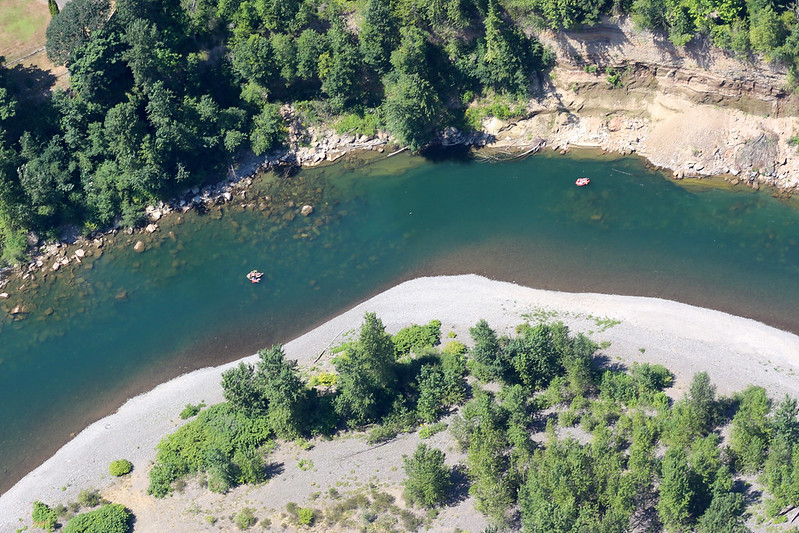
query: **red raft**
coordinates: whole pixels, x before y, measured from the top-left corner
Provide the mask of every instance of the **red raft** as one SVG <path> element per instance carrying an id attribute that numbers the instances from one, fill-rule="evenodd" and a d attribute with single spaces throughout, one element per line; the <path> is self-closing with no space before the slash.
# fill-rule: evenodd
<path id="1" fill-rule="evenodd" d="M 584 177 L 580 177 L 575 182 L 577 186 L 585 186 L 589 184 L 590 184 L 590 178 Z"/>

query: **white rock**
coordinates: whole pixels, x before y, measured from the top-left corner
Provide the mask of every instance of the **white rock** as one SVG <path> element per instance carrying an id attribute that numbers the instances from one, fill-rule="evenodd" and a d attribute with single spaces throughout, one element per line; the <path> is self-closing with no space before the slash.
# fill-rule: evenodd
<path id="1" fill-rule="evenodd" d="M 59 262 L 55 262 L 52 266 L 52 270 L 55 271 L 57 271 L 60 267 L 61 266 Z"/>
<path id="2" fill-rule="evenodd" d="M 153 233 L 157 231 L 158 230 L 158 226 L 155 224 L 148 224 L 145 229 L 145 231 L 149 233 Z"/>
<path id="3" fill-rule="evenodd" d="M 1 293 L 0 294 L 0 299 L 7 299 L 9 298 L 9 294 L 5 292 Z"/>
<path id="4" fill-rule="evenodd" d="M 304 216 L 308 216 L 313 213 L 314 209 L 311 205 L 303 205 L 301 209 L 301 214 Z"/>
<path id="5" fill-rule="evenodd" d="M 75 252 L 75 257 L 78 257 L 76 258 L 81 259 L 85 257 L 86 253 L 83 249 L 77 249 Z"/>

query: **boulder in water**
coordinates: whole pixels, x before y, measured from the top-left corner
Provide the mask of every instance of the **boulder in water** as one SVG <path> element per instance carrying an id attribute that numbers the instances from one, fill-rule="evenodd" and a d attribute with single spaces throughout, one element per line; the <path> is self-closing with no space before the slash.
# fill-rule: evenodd
<path id="1" fill-rule="evenodd" d="M 304 216 L 308 216 L 313 213 L 314 209 L 311 205 L 303 205 L 301 209 L 301 214 Z"/>
<path id="2" fill-rule="evenodd" d="M 134 247 L 134 251 L 141 253 L 142 252 L 146 249 L 146 247 L 143 241 L 140 240 L 135 243 Z"/>

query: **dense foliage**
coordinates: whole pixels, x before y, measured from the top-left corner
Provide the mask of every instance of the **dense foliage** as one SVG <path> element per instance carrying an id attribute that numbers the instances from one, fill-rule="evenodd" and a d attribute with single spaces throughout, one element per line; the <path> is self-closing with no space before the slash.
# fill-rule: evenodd
<path id="1" fill-rule="evenodd" d="M 260 352 L 258 365 L 241 364 L 223 373 L 222 385 L 226 403 L 215 405 L 200 412 L 199 416 L 159 443 L 156 463 L 150 471 L 149 493 L 161 498 L 172 492 L 175 482 L 190 474 L 202 474 L 210 490 L 221 492 L 241 483 L 258 483 L 266 480 L 268 475 L 267 453 L 272 439 L 289 439 L 331 433 L 341 428 L 354 427 L 380 422 L 373 439 L 383 440 L 412 429 L 422 422 L 433 422 L 442 416 L 449 407 L 461 403 L 467 396 L 465 346 L 456 342 L 440 354 L 428 345 L 440 338 L 439 321 L 430 322 L 421 338 L 428 339 L 412 352 L 396 358 L 400 350 L 374 313 L 367 313 L 356 340 L 347 344 L 334 361 L 338 375 L 335 389 L 320 385 L 319 389 L 308 386 L 301 378 L 294 362 L 287 361 L 281 347 L 277 346 Z"/>
<path id="2" fill-rule="evenodd" d="M 80 514 L 69 520 L 64 529 L 64 533 L 128 533 L 131 529 L 131 523 L 132 515 L 130 511 L 121 504 L 107 504 L 95 510 Z"/>
<path id="3" fill-rule="evenodd" d="M 543 28 L 568 29 L 597 22 L 602 14 L 630 14 L 640 27 L 665 32 L 677 47 L 697 38 L 706 38 L 746 60 L 756 54 L 788 65 L 793 83 L 799 71 L 799 27 L 793 3 L 755 0 L 385 0 L 344 1 L 178 0 L 72 0 L 54 16 L 47 30 L 47 54 L 54 62 L 68 66 L 70 88 L 43 100 L 11 82 L 5 68 L 0 69 L 0 263 L 14 263 L 27 250 L 29 232 L 49 238 L 64 224 L 75 224 L 87 232 L 116 222 L 133 226 L 141 220 L 143 205 L 207 181 L 217 181 L 235 159 L 249 153 L 261 154 L 283 141 L 287 131 L 280 104 L 295 103 L 302 121 L 331 120 L 342 131 L 362 133 L 384 128 L 415 150 L 426 143 L 444 126 L 477 127 L 486 113 L 504 117 L 525 112 L 525 101 L 543 79 L 539 74 L 553 59 L 532 34 Z M 483 109 L 474 105 L 482 97 Z"/>
<path id="4" fill-rule="evenodd" d="M 40 501 L 35 501 L 33 504 L 32 518 L 34 526 L 35 526 L 49 532 L 54 530 L 57 523 L 58 517 L 57 513 L 47 505 Z"/>
<path id="5" fill-rule="evenodd" d="M 309 111 L 303 120 L 328 119 L 341 112 L 352 118 L 349 123 L 379 125 L 415 149 L 428 141 L 442 125 L 463 123 L 466 106 L 475 95 L 490 90 L 525 97 L 535 74 L 549 61 L 536 39 L 526 35 L 498 0 L 463 0 L 440 5 L 416 0 L 369 0 L 360 4 L 306 0 L 275 2 L 244 0 L 163 0 L 72 0 L 53 18 L 47 32 L 47 53 L 52 61 L 68 66 L 70 88 L 44 101 L 32 98 L 0 69 L 0 240 L 4 262 L 14 261 L 27 248 L 26 235 L 31 229 L 48 238 L 62 224 L 76 224 L 88 231 L 119 221 L 127 226 L 139 222 L 144 204 L 210 180 L 218 180 L 236 157 L 251 153 L 260 154 L 282 142 L 287 132 L 280 105 L 290 101 Z"/>
<path id="6" fill-rule="evenodd" d="M 446 500 L 451 483 L 449 468 L 445 464 L 445 456 L 442 451 L 434 448 L 429 448 L 424 444 L 419 444 L 412 457 L 403 456 L 403 465 L 407 478 L 405 482 L 405 491 L 407 499 L 412 503 L 416 503 L 425 507 L 435 507 L 443 504 Z"/>
<path id="7" fill-rule="evenodd" d="M 123 459 L 112 461 L 109 465 L 109 473 L 113 476 L 117 477 L 125 475 L 131 472 L 133 468 L 133 464 L 129 460 Z"/>
<path id="8" fill-rule="evenodd" d="M 582 334 L 572 335 L 563 323 L 518 326 L 516 337 L 500 336 L 483 320 L 472 328 L 473 348 L 452 340 L 439 351 L 440 322 L 406 327 L 392 338 L 374 313 L 367 313 L 356 339 L 342 345 L 334 362 L 339 376 L 334 385 L 310 389 L 278 347 L 262 352 L 259 365 L 241 365 L 224 374 L 223 386 L 227 403 L 210 407 L 159 445 L 158 459 L 151 472 L 151 494 L 164 497 L 183 474 L 202 473 L 210 489 L 223 491 L 235 484 L 265 480 L 267 444 L 273 437 L 290 438 L 371 426 L 368 442 L 378 442 L 430 422 L 431 434 L 446 428 L 446 422 L 435 423 L 453 407 L 464 403 L 448 427 L 465 460 L 469 489 L 476 505 L 498 528 L 519 526 L 529 532 L 626 531 L 631 529 L 744 533 L 746 505 L 758 496 L 742 475 L 752 473 L 767 492 L 765 509 L 773 516 L 799 503 L 799 406 L 788 395 L 774 408 L 764 388 L 752 386 L 731 398 L 719 398 L 707 372 L 696 373 L 684 397 L 673 403 L 663 391 L 673 383 L 673 376 L 664 366 L 636 362 L 627 369 L 601 367 L 594 357 L 597 346 Z M 408 501 L 428 508 L 444 505 L 451 497 L 452 476 L 441 451 L 421 443 L 411 457 L 404 457 L 405 494 Z M 730 428 L 727 444 L 722 436 L 724 427 Z"/>

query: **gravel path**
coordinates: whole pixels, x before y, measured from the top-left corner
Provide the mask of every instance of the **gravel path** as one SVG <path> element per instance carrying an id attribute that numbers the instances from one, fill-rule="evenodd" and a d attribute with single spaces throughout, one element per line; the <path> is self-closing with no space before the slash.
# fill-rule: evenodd
<path id="1" fill-rule="evenodd" d="M 450 330 L 462 341 L 469 341 L 468 328 L 484 317 L 498 333 L 510 333 L 518 323 L 560 320 L 599 343 L 606 341 L 611 345 L 600 351 L 613 362 L 661 362 L 678 376 L 671 396 L 680 397 L 696 371 L 707 370 L 721 395 L 734 392 L 751 383 L 767 387 L 773 397 L 799 393 L 799 337 L 748 319 L 664 300 L 610 295 L 563 293 L 537 290 L 472 275 L 422 278 L 403 283 L 359 305 L 284 346 L 288 356 L 303 365 L 330 362 L 327 349 L 359 326 L 366 311 L 375 311 L 391 333 L 411 323 L 425 323 L 434 318 L 441 320 L 444 343 Z M 391 477 L 401 473 L 390 468 L 401 463 L 401 454 L 413 452 L 419 437 L 412 434 L 384 447 L 368 447 L 361 438 L 319 444 L 307 453 L 286 444 L 277 451 L 285 472 L 261 488 L 241 487 L 222 500 L 199 501 L 203 496 L 188 489 L 184 495 L 157 502 L 144 494 L 147 468 L 159 440 L 182 422 L 177 415 L 187 403 L 221 402 L 220 374 L 235 363 L 188 373 L 127 402 L 115 413 L 91 425 L 0 498 L 0 532 L 10 532 L 30 522 L 31 503 L 37 499 L 53 504 L 77 500 L 78 491 L 93 486 L 130 507 L 137 516 L 136 531 L 179 531 L 226 530 L 221 523 L 213 527 L 203 521 L 204 513 L 186 511 L 190 505 L 226 513 L 248 502 L 280 511 L 288 500 L 302 504 L 313 492 L 324 491 L 356 469 L 362 481 L 376 475 Z M 468 499 L 442 513 L 433 525 L 481 530 L 482 519 L 472 510 Z M 107 470 L 110 461 L 124 457 L 134 462 L 134 474 L 122 483 L 110 477 Z M 312 473 L 296 469 L 296 457 L 312 459 L 316 468 Z"/>

